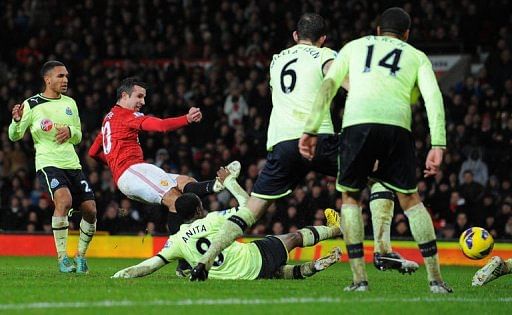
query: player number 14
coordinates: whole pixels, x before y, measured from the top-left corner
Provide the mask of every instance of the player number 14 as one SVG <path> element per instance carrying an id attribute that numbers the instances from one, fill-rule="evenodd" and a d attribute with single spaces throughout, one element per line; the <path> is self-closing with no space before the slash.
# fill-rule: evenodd
<path id="1" fill-rule="evenodd" d="M 400 71 L 399 63 L 402 51 L 401 49 L 394 49 L 386 55 L 379 61 L 378 65 L 382 67 L 390 69 L 390 75 L 396 76 L 396 72 Z M 363 72 L 366 73 L 371 71 L 371 63 L 373 55 L 374 47 L 376 45 L 370 45 L 366 47 L 368 48 L 367 53 L 365 65 Z"/>

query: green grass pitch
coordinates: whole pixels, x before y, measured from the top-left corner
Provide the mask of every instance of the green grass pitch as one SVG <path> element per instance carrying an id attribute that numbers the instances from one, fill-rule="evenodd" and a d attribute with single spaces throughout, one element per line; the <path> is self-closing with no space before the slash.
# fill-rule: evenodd
<path id="1" fill-rule="evenodd" d="M 90 275 L 59 274 L 54 258 L 14 257 L 0 257 L 0 314 L 145 314 L 263 314 L 267 315 L 282 314 L 435 314 L 512 314 L 512 275 L 503 277 L 482 288 L 471 288 L 470 281 L 477 268 L 461 267 L 446 267 L 442 269 L 445 280 L 454 288 L 455 293 L 450 295 L 434 295 L 429 293 L 426 281 L 426 273 L 423 266 L 415 275 L 401 275 L 395 272 L 379 272 L 371 265 L 367 265 L 371 291 L 365 293 L 343 292 L 342 288 L 350 282 L 351 276 L 348 264 L 340 263 L 306 280 L 281 280 L 231 281 L 210 280 L 203 283 L 191 283 L 174 275 L 175 268 L 172 264 L 145 278 L 133 279 L 109 279 L 115 271 L 141 261 L 134 259 L 89 259 Z"/>

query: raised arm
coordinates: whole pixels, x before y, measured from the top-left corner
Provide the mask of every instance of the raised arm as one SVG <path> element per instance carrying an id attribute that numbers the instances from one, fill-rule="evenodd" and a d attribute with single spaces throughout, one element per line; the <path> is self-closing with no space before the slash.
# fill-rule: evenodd
<path id="1" fill-rule="evenodd" d="M 199 122 L 202 118 L 202 114 L 198 108 L 192 107 L 187 115 L 177 117 L 169 118 L 162 119 L 154 117 L 146 117 L 141 125 L 141 130 L 147 131 L 158 132 L 166 132 L 175 130 L 187 125 L 193 122 Z"/>
<path id="2" fill-rule="evenodd" d="M 31 109 L 27 102 L 23 102 L 25 103 L 15 105 L 12 110 L 12 120 L 8 130 L 8 136 L 11 141 L 17 141 L 23 138 L 27 128 L 31 125 L 32 121 Z"/>

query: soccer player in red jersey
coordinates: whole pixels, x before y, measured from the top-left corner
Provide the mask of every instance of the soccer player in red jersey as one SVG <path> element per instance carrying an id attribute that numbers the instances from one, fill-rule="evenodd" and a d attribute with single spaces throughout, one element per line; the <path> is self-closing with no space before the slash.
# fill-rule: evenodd
<path id="1" fill-rule="evenodd" d="M 151 204 L 162 204 L 168 207 L 170 211 L 174 211 L 174 201 L 181 193 L 190 192 L 201 196 L 222 190 L 223 186 L 220 182 L 213 180 L 198 182 L 189 176 L 169 173 L 154 165 L 144 162 L 142 149 L 139 142 L 138 135 L 139 131 L 158 132 L 166 132 L 178 129 L 192 123 L 201 121 L 202 115 L 198 108 L 192 107 L 187 114 L 182 116 L 162 119 L 145 115 L 139 111 L 145 104 L 146 84 L 133 77 L 123 79 L 117 91 L 117 103 L 104 118 L 101 131 L 96 138 L 89 151 L 90 156 L 107 164 L 111 170 L 114 179 L 121 192 L 131 199 Z"/>

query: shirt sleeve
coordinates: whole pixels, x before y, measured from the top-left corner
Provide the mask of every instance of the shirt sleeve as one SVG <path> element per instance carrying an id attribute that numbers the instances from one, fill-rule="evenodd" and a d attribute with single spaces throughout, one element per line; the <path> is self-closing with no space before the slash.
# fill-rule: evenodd
<path id="1" fill-rule="evenodd" d="M 422 54 L 422 58 L 418 72 L 418 86 L 425 103 L 430 131 L 431 137 L 431 142 L 432 146 L 444 147 L 446 144 L 445 115 L 442 95 L 438 85 L 437 80 L 430 61 L 426 55 Z"/>
<path id="2" fill-rule="evenodd" d="M 76 112 L 76 116 L 75 114 L 72 124 L 69 126 L 70 133 L 70 137 L 69 142 L 74 145 L 76 145 L 80 143 L 82 138 L 81 123 L 78 110 L 78 109 L 75 102 L 74 104 L 74 108 Z"/>
<path id="3" fill-rule="evenodd" d="M 337 53 L 333 50 L 329 48 L 324 47 L 321 51 L 321 69 L 320 69 L 323 74 L 324 68 L 324 66 L 330 61 L 334 60 L 336 57 Z"/>
<path id="4" fill-rule="evenodd" d="M 348 74 L 349 64 L 349 55 L 350 43 L 344 46 L 331 65 L 328 72 L 325 77 L 313 103 L 311 114 L 305 125 L 304 132 L 310 134 L 316 134 L 324 118 L 329 112 L 331 103 L 337 91 Z"/>
<path id="5" fill-rule="evenodd" d="M 125 124 L 129 127 L 138 130 L 142 130 L 142 123 L 149 117 L 144 115 L 144 114 L 137 112 L 133 112 L 133 113 L 127 116 L 126 119 Z"/>
<path id="6" fill-rule="evenodd" d="M 23 138 L 27 128 L 32 124 L 32 111 L 27 101 L 24 101 L 23 105 L 24 105 L 21 121 L 16 122 L 12 119 L 10 126 L 9 124 L 8 133 L 9 139 L 12 141 L 17 141 Z"/>
<path id="7" fill-rule="evenodd" d="M 103 133 L 99 132 L 89 150 L 88 153 L 90 157 L 99 160 L 104 163 L 107 164 L 104 152 L 103 151 L 103 141 L 102 134 Z"/>
<path id="8" fill-rule="evenodd" d="M 156 255 L 164 259 L 166 263 L 168 263 L 175 260 L 183 257 L 183 255 L 176 241 L 176 235 L 171 235 L 160 252 Z"/>
<path id="9" fill-rule="evenodd" d="M 337 55 L 324 79 L 324 81 L 328 79 L 332 79 L 335 83 L 335 89 L 337 90 L 341 85 L 347 75 L 348 75 L 349 65 L 350 44 L 346 44 L 340 51 Z"/>

